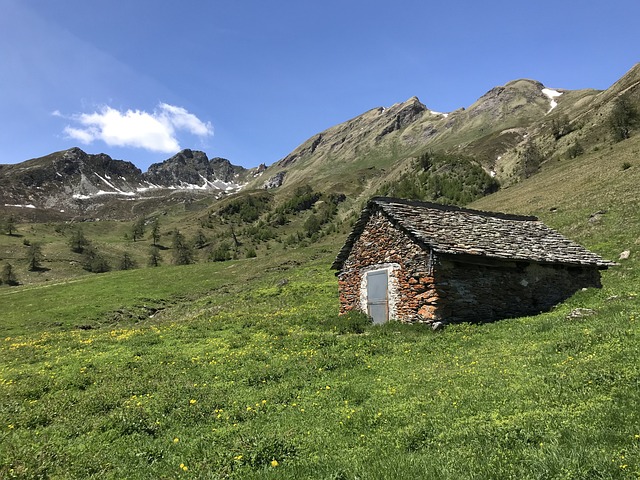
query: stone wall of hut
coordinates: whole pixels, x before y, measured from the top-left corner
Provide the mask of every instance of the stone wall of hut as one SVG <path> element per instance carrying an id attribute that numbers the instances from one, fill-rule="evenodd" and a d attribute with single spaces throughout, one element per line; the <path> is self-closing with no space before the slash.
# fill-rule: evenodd
<path id="1" fill-rule="evenodd" d="M 435 281 L 437 285 L 439 298 L 438 309 L 441 316 L 449 322 L 480 322 L 538 314 L 549 310 L 555 305 L 567 299 L 580 289 L 591 287 L 601 287 L 599 270 L 594 266 L 589 267 L 552 264 L 541 264 L 525 262 L 496 262 L 492 265 L 482 265 L 457 261 L 454 256 L 438 258 Z"/>
<path id="2" fill-rule="evenodd" d="M 438 319 L 435 306 L 438 299 L 429 262 L 429 252 L 422 249 L 394 226 L 381 212 L 376 212 L 370 219 L 366 227 L 354 245 L 338 276 L 340 299 L 340 313 L 357 310 L 367 313 L 366 294 L 366 273 L 370 271 L 386 269 L 389 275 L 389 318 L 405 322 L 431 322 Z"/>

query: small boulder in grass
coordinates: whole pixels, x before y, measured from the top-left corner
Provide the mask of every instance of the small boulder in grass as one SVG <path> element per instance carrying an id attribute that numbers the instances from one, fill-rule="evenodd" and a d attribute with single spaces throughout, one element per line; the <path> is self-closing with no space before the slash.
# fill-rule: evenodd
<path id="1" fill-rule="evenodd" d="M 595 310 L 587 308 L 577 308 L 573 310 L 565 317 L 568 319 L 580 319 L 588 317 L 593 315 L 597 312 Z"/>
<path id="2" fill-rule="evenodd" d="M 631 253 L 630 250 L 626 250 L 622 252 L 621 253 L 619 257 L 620 260 L 625 260 L 629 258 Z"/>

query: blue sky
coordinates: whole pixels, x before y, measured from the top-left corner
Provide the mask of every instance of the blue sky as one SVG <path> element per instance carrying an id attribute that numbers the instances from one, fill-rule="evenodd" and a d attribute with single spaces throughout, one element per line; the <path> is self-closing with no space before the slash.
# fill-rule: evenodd
<path id="1" fill-rule="evenodd" d="M 210 157 L 220 156 L 245 167 L 274 163 L 316 133 L 379 106 L 389 106 L 415 95 L 432 110 L 446 112 L 470 105 L 490 88 L 518 78 L 533 78 L 552 88 L 580 89 L 587 88 L 606 89 L 640 60 L 639 0 L 613 0 L 606 3 L 573 1 L 529 2 L 489 0 L 448 2 L 355 0 L 294 1 L 234 0 L 127 0 L 0 0 L 0 163 L 14 163 L 76 146 L 90 153 L 104 152 L 115 158 L 131 161 L 143 170 L 184 148 L 204 150 Z"/>

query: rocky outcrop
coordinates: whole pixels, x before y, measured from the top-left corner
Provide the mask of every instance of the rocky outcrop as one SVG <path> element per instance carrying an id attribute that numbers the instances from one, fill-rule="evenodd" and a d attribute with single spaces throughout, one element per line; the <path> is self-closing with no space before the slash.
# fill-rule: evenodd
<path id="1" fill-rule="evenodd" d="M 378 141 L 383 137 L 389 133 L 403 129 L 422 117 L 423 114 L 429 110 L 415 96 L 400 105 L 395 105 L 388 110 L 386 114 L 390 121 L 383 127 L 376 137 L 376 141 Z"/>
<path id="2" fill-rule="evenodd" d="M 485 114 L 494 120 L 509 115 L 519 115 L 519 110 L 524 109 L 531 109 L 536 116 L 545 114 L 549 109 L 549 98 L 542 92 L 544 85 L 537 81 L 525 79 L 510 82 L 503 86 L 493 88 L 480 98 L 465 111 L 470 119 Z"/>
<path id="3" fill-rule="evenodd" d="M 282 171 L 277 173 L 268 179 L 263 185 L 263 189 L 271 189 L 280 187 L 284 183 L 284 179 L 286 175 L 286 171 Z"/>
<path id="4" fill-rule="evenodd" d="M 105 154 L 89 155 L 77 147 L 68 150 L 13 165 L 5 165 L 0 174 L 0 205 L 33 205 L 37 207 L 65 209 L 73 206 L 74 200 L 91 195 L 110 192 L 121 193 L 134 191 L 143 181 L 142 172 L 130 162 L 115 160 Z"/>
<path id="5" fill-rule="evenodd" d="M 313 157 L 319 157 L 329 155 L 339 155 L 350 158 L 357 149 L 373 148 L 385 137 L 394 132 L 402 130 L 426 116 L 430 118 L 434 116 L 415 96 L 404 102 L 395 104 L 388 108 L 378 107 L 348 121 L 328 129 L 309 139 L 288 155 L 275 164 L 279 167 L 284 168 Z M 441 116 L 435 116 L 439 121 Z"/>
<path id="6" fill-rule="evenodd" d="M 218 181 L 228 183 L 236 183 L 247 170 L 242 167 L 232 165 L 227 159 L 216 157 L 210 160 L 204 152 L 185 149 L 164 162 L 152 164 L 144 175 L 145 180 L 155 185 L 164 186 L 178 186 L 184 184 L 201 186 Z"/>

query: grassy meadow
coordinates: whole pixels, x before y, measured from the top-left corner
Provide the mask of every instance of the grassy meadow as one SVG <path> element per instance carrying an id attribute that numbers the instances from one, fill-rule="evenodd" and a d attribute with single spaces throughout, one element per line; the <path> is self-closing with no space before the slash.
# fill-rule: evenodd
<path id="1" fill-rule="evenodd" d="M 367 326 L 361 317 L 337 318 L 336 282 L 327 266 L 332 254 L 319 250 L 316 259 L 296 268 L 253 259 L 207 266 L 214 282 L 209 292 L 189 302 L 170 305 L 144 320 L 129 319 L 84 330 L 55 324 L 14 325 L 12 334 L 1 339 L 0 478 L 636 478 L 640 473 L 640 365 L 640 305 L 636 293 L 618 273 L 606 274 L 604 290 L 583 292 L 549 314 L 491 324 L 452 326 L 441 332 L 395 324 L 378 327 Z M 87 286 L 109 314 L 110 283 L 121 283 L 120 305 L 136 305 L 140 300 L 136 291 L 151 269 L 102 275 Z M 201 274 L 202 266 L 162 267 L 173 272 L 173 281 L 189 291 Z M 227 285 L 228 269 L 262 274 L 250 283 Z M 576 307 L 595 309 L 593 316 L 570 320 L 565 318 Z M 84 322 L 105 317 L 89 305 Z M 69 285 L 46 287 L 63 297 Z"/>
<path id="2" fill-rule="evenodd" d="M 638 255 L 640 217 L 640 165 L 630 143 L 625 157 L 609 164 L 584 159 L 547 165 L 533 178 L 475 203 L 474 207 L 540 215 L 547 223 L 614 261 L 622 250 L 630 250 L 630 257 L 603 274 L 603 288 L 582 291 L 549 313 L 488 324 L 460 324 L 439 331 L 394 323 L 374 328 L 361 316 L 338 317 L 337 281 L 329 267 L 344 237 L 335 236 L 305 247 L 275 250 L 270 255 L 233 261 L 129 270 L 0 289 L 0 478 L 155 479 L 201 478 L 282 479 L 629 479 L 640 478 L 640 261 Z M 568 317 L 577 308 L 586 309 L 581 317 Z M 632 164 L 623 170 L 622 159 Z"/>

